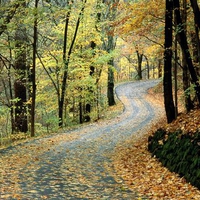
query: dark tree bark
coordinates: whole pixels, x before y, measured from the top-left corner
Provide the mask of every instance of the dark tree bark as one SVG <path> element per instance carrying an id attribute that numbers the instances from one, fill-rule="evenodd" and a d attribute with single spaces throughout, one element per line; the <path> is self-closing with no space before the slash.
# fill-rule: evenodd
<path id="1" fill-rule="evenodd" d="M 195 67 L 197 71 L 198 76 L 200 76 L 200 40 L 199 36 L 200 22 L 200 12 L 199 7 L 197 1 L 198 0 L 190 0 L 194 15 L 194 23 L 195 23 L 194 27 L 195 31 L 191 33 L 192 42 L 193 50 L 193 58 L 195 65 Z"/>
<path id="2" fill-rule="evenodd" d="M 170 0 L 166 0 L 165 22 L 165 40 L 164 63 L 164 79 L 163 83 L 164 89 L 164 102 L 167 119 L 167 122 L 170 123 L 175 119 L 175 109 L 173 100 L 172 85 L 172 33 L 173 9 L 173 2 Z"/>
<path id="3" fill-rule="evenodd" d="M 191 95 L 188 93 L 186 93 L 187 90 L 190 86 L 189 73 L 185 57 L 184 53 L 182 56 L 182 60 L 183 74 L 182 72 L 183 80 L 183 89 L 185 92 L 184 98 L 185 106 L 186 111 L 189 112 L 192 108 L 193 110 L 194 106 L 193 103 L 191 99 Z"/>
<path id="4" fill-rule="evenodd" d="M 195 90 L 198 101 L 200 104 L 200 86 L 198 80 L 197 74 L 195 70 L 193 65 L 191 56 L 189 48 L 187 41 L 187 38 L 185 32 L 184 25 L 183 25 L 180 13 L 180 5 L 179 0 L 174 0 L 174 11 L 177 23 L 177 25 L 179 28 L 179 32 L 177 33 L 180 39 L 179 38 L 181 48 L 185 57 L 187 64 L 187 66 L 189 70 L 191 77 L 191 81 L 194 85 Z"/>
<path id="5" fill-rule="evenodd" d="M 37 12 L 38 4 L 39 0 L 35 0 L 35 6 L 36 12 L 34 18 L 35 16 L 34 24 L 33 46 L 33 65 L 31 69 L 31 81 L 32 85 L 31 100 L 31 137 L 34 137 L 35 135 L 35 109 L 36 93 L 36 73 L 35 75 L 36 67 L 36 63 L 37 47 L 37 25 L 38 21 L 37 17 Z"/>
<path id="6" fill-rule="evenodd" d="M 137 69 L 138 75 L 138 80 L 142 80 L 142 66 L 143 54 L 140 54 L 138 50 L 135 52 L 137 53 L 138 63 L 138 71 Z"/>
<path id="7" fill-rule="evenodd" d="M 25 84 L 26 84 L 23 79 L 17 79 L 16 81 L 15 79 L 14 87 L 15 93 L 15 97 L 17 100 L 16 104 L 15 105 L 15 131 L 26 132 L 28 131 L 28 127 L 27 122 L 28 124 L 27 117 L 27 108 L 25 104 L 27 100 L 26 92 L 26 88 Z M 24 77 L 25 75 L 26 74 L 21 72 L 20 75 L 20 76 Z M 17 65 L 16 66 L 17 68 Z M 19 76 L 19 73 L 18 74 Z"/>
<path id="8" fill-rule="evenodd" d="M 116 104 L 115 102 L 114 93 L 114 73 L 112 68 L 110 67 L 108 67 L 108 82 L 107 89 L 108 105 L 111 106 L 112 106 Z M 111 61 L 107 64 L 110 64 L 112 66 L 114 65 L 114 61 L 113 60 L 109 60 Z"/>
<path id="9" fill-rule="evenodd" d="M 115 105 L 116 103 L 115 104 L 114 91 L 114 74 L 113 70 L 114 64 L 114 59 L 112 58 L 108 63 L 109 67 L 108 65 L 108 74 L 107 91 L 108 105 L 111 106 Z M 115 45 L 114 38 L 111 34 L 111 36 L 108 36 L 108 42 L 107 51 L 110 53 L 113 49 L 114 51 Z"/>
<path id="10" fill-rule="evenodd" d="M 26 82 L 27 78 L 26 74 L 27 70 L 26 61 L 27 57 L 26 53 L 27 37 L 26 30 L 23 26 L 22 24 L 19 24 L 15 34 L 15 39 L 16 43 L 15 48 L 16 46 L 15 68 L 16 72 L 16 79 L 14 84 L 15 98 L 17 101 L 15 105 L 15 130 L 18 131 L 23 132 L 27 132 L 28 130 L 27 108 L 26 104 L 27 100 L 27 93 Z M 23 0 L 22 7 L 26 7 L 26 4 Z"/>
<path id="11" fill-rule="evenodd" d="M 162 60 L 160 59 L 158 59 L 158 78 L 161 78 L 162 76 Z"/>
<path id="12" fill-rule="evenodd" d="M 186 91 L 190 86 L 190 78 L 189 73 L 185 56 L 186 56 L 182 50 L 182 66 L 183 70 L 182 74 L 183 80 L 183 90 Z M 184 99 L 186 111 L 189 112 L 194 107 L 193 103 L 191 99 L 191 95 L 190 94 L 185 92 Z M 181 14 L 182 12 L 182 23 L 185 25 L 183 26 L 185 31 L 186 34 L 187 28 L 186 24 L 187 22 L 187 1 L 185 0 L 183 0 L 183 8 Z M 178 33 L 176 37 L 180 45 L 181 41 L 179 36 Z M 175 19 L 176 23 L 177 25 L 177 22 Z"/>
<path id="13" fill-rule="evenodd" d="M 174 44 L 174 50 L 175 48 L 174 55 L 175 60 L 174 65 L 174 95 L 175 111 L 175 119 L 177 118 L 178 114 L 178 83 L 177 76 L 177 72 L 178 68 L 177 70 L 178 64 L 177 66 L 178 54 L 178 43 L 177 38 L 175 35 Z"/>
<path id="14" fill-rule="evenodd" d="M 196 25 L 199 29 L 200 27 L 200 19 L 199 21 L 200 17 L 200 12 L 199 7 L 197 1 L 198 0 L 190 0 L 191 5 L 193 10 L 194 15 L 195 27 Z"/>
<path id="15" fill-rule="evenodd" d="M 199 28 L 195 27 L 195 32 L 191 32 L 190 34 L 191 36 L 192 50 L 193 58 L 194 66 L 198 76 L 200 76 L 200 41 L 199 36 L 198 29 Z"/>
<path id="16" fill-rule="evenodd" d="M 83 107 L 82 109 L 83 105 L 82 107 L 82 102 L 79 102 L 79 121 L 81 125 L 83 122 Z"/>

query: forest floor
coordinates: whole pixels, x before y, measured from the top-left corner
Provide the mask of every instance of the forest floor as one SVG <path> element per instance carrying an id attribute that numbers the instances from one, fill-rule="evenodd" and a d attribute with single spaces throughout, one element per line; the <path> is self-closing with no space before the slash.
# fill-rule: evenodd
<path id="1" fill-rule="evenodd" d="M 129 200 L 141 198 L 136 190 L 132 192 L 126 185 L 120 176 L 114 176 L 115 172 L 112 157 L 116 146 L 142 130 L 147 129 L 153 120 L 158 117 L 157 112 L 160 107 L 149 103 L 146 99 L 146 93 L 148 89 L 158 84 L 159 80 L 153 80 L 149 81 L 144 81 L 125 83 L 119 85 L 116 89 L 116 93 L 118 97 L 124 105 L 124 112 L 114 118 L 107 120 L 102 120 L 93 123 L 87 124 L 65 132 L 47 136 L 42 138 L 28 139 L 24 142 L 0 150 L 0 199 L 29 199 L 74 200 L 86 200 L 90 199 L 101 200 Z"/>
<path id="2" fill-rule="evenodd" d="M 185 179 L 176 174 L 171 172 L 160 163 L 156 158 L 152 157 L 150 153 L 147 149 L 148 143 L 148 137 L 154 133 L 158 128 L 163 128 L 172 132 L 180 129 L 187 134 L 188 132 L 192 133 L 200 129 L 200 109 L 196 109 L 191 111 L 190 113 L 186 113 L 182 112 L 172 124 L 167 124 L 165 116 L 163 116 L 157 121 L 149 127 L 148 131 L 139 135 L 133 135 L 131 140 L 127 140 L 126 146 L 122 145 L 118 146 L 115 153 L 113 158 L 114 162 L 115 169 L 119 175 L 123 178 L 128 186 L 132 190 L 137 190 L 141 196 L 147 195 L 149 199 L 158 200 L 183 200 L 200 199 L 200 190 L 194 187 L 185 181 Z M 149 102 L 156 102 L 161 105 L 163 104 L 163 92 L 157 92 L 156 93 L 154 89 L 150 89 L 147 98 Z"/>

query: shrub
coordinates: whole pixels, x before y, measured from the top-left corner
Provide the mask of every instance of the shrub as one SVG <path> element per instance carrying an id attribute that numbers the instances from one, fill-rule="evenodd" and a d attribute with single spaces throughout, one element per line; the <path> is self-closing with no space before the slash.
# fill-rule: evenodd
<path id="1" fill-rule="evenodd" d="M 181 130 L 177 131 L 173 133 L 168 133 L 162 129 L 158 129 L 153 136 L 150 136 L 148 142 L 148 149 L 152 154 L 152 156 L 156 156 L 159 161 L 163 164 L 163 166 L 167 167 L 170 171 L 178 173 L 180 176 L 185 178 L 189 182 L 193 185 L 200 189 L 200 132 L 196 132 L 196 133 L 191 135 L 189 134 L 183 134 Z"/>

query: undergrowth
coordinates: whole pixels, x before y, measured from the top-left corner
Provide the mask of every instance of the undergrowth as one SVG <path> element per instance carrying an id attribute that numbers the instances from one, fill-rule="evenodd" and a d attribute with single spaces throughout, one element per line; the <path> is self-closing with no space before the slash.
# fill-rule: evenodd
<path id="1" fill-rule="evenodd" d="M 152 154 L 152 156 L 156 156 L 159 161 L 166 167 L 171 171 L 177 173 L 182 177 L 183 177 L 194 186 L 200 189 L 200 130 L 192 134 L 186 134 L 179 130 L 172 132 L 168 132 L 163 129 L 158 129 L 154 134 L 154 135 L 149 137 L 148 144 L 148 149 Z"/>

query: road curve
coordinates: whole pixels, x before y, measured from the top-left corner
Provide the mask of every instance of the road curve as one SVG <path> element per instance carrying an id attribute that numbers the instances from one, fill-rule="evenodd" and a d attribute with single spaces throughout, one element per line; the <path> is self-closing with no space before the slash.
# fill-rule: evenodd
<path id="1" fill-rule="evenodd" d="M 120 178 L 117 180 L 113 178 L 112 174 L 114 171 L 112 164 L 111 155 L 115 147 L 118 143 L 127 140 L 133 134 L 141 130 L 147 126 L 155 116 L 155 108 L 145 98 L 146 91 L 151 87 L 155 86 L 160 81 L 157 80 L 145 81 L 125 83 L 120 85 L 116 88 L 116 94 L 124 105 L 124 113 L 112 120 L 87 125 L 72 131 L 54 136 L 27 142 L 21 145 L 5 149 L 0 151 L 1 156 L 0 161 L 1 174 L 0 181 L 1 186 L 0 193 L 0 199 L 30 199 L 71 200 L 86 199 L 99 200 L 97 199 L 122 200 L 137 199 L 137 193 L 129 190 Z M 10 162 L 11 159 L 16 159 L 15 163 Z"/>

